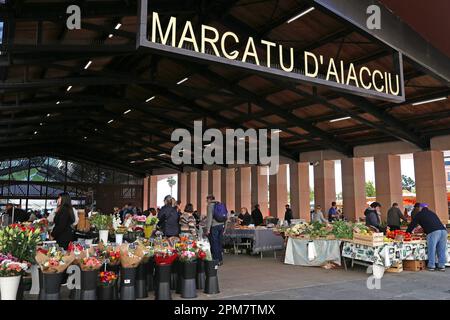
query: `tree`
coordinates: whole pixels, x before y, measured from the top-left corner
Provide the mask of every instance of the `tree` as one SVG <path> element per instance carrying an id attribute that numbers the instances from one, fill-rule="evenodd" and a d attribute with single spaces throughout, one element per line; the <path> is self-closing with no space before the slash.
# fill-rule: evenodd
<path id="1" fill-rule="evenodd" d="M 402 175 L 402 189 L 404 190 L 408 190 L 410 193 L 414 187 L 415 189 L 415 182 L 411 177 L 404 175 Z"/>
<path id="2" fill-rule="evenodd" d="M 172 192 L 173 186 L 177 185 L 176 184 L 176 180 L 171 176 L 167 178 L 167 182 L 170 188 L 170 193 L 172 197 Z"/>
<path id="3" fill-rule="evenodd" d="M 368 181 L 367 183 L 366 181 L 366 187 L 365 185 L 366 191 L 366 196 L 369 197 L 375 197 L 376 195 L 376 190 L 373 182 L 372 181 Z"/>

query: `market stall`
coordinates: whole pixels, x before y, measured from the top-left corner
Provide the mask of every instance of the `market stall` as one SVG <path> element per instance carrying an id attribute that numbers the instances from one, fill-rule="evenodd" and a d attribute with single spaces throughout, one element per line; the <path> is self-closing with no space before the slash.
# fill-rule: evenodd
<path id="1" fill-rule="evenodd" d="M 238 253 L 238 247 L 244 246 L 249 248 L 252 254 L 262 254 L 263 252 L 272 251 L 280 250 L 284 248 L 284 241 L 282 236 L 273 232 L 273 229 L 264 227 L 239 227 L 234 226 L 225 228 L 224 237 L 224 243 L 227 244 L 232 245 L 235 253 Z"/>

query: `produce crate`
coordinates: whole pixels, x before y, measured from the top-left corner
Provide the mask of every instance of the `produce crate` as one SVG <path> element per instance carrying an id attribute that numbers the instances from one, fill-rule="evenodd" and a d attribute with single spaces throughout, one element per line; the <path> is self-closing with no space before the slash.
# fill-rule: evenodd
<path id="1" fill-rule="evenodd" d="M 353 241 L 354 243 L 368 246 L 379 246 L 384 244 L 384 237 L 383 233 L 379 233 L 365 234 L 354 233 L 353 236 Z"/>
<path id="2" fill-rule="evenodd" d="M 403 271 L 403 266 L 402 262 L 400 262 L 396 264 L 386 270 L 386 272 L 391 273 L 399 273 Z"/>
<path id="3" fill-rule="evenodd" d="M 406 271 L 420 271 L 425 270 L 426 266 L 426 264 L 424 260 L 404 260 L 403 263 L 403 269 Z"/>

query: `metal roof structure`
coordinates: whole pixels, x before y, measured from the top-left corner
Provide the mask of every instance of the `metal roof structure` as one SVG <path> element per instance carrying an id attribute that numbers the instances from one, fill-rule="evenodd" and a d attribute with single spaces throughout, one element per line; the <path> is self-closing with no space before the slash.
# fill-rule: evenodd
<path id="1" fill-rule="evenodd" d="M 244 36 L 250 36 L 292 46 L 299 52 L 307 50 L 322 55 L 341 59 L 356 66 L 367 66 L 377 69 L 393 70 L 397 51 L 402 53 L 406 100 L 398 104 L 335 91 L 326 87 L 275 80 L 249 71 L 218 64 L 207 64 L 153 52 L 136 47 L 138 23 L 138 2 L 131 0 L 96 0 L 74 1 L 81 9 L 81 30 L 68 30 L 66 24 L 68 3 L 61 0 L 17 0 L 0 6 L 0 19 L 4 21 L 0 60 L 0 154 L 5 158 L 44 155 L 91 161 L 141 175 L 148 174 L 159 168 L 184 169 L 171 162 L 171 132 L 176 128 L 192 129 L 194 120 L 202 120 L 205 128 L 280 128 L 280 154 L 298 161 L 300 153 L 316 150 L 332 149 L 351 157 L 355 146 L 398 140 L 405 141 L 425 150 L 429 148 L 431 136 L 450 134 L 450 117 L 449 84 L 450 60 L 384 8 L 389 22 L 401 27 L 402 32 L 386 28 L 378 32 L 371 32 L 355 23 L 362 14 L 339 7 L 337 0 L 218 0 L 214 1 L 184 0 L 149 0 L 149 9 L 157 11 L 164 19 L 175 15 L 180 21 L 192 20 L 195 30 L 203 23 Z M 291 22 L 287 21 L 312 6 L 316 9 Z M 361 6 L 374 1 L 358 0 Z"/>

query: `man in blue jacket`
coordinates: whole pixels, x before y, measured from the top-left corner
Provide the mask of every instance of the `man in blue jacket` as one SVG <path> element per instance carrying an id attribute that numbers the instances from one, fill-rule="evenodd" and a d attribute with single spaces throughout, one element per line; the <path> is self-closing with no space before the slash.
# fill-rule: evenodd
<path id="1" fill-rule="evenodd" d="M 436 213 L 430 210 L 429 209 L 427 204 L 423 203 L 419 205 L 421 209 L 414 217 L 408 227 L 407 232 L 411 233 L 416 226 L 419 224 L 427 235 L 428 257 L 428 264 L 427 266 L 429 271 L 435 271 L 436 265 L 436 253 L 438 258 L 438 271 L 445 271 L 447 244 L 447 237 L 448 237 L 446 228 L 442 223 Z"/>

